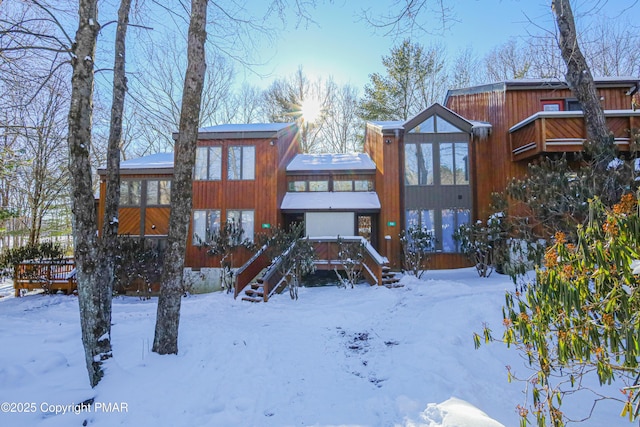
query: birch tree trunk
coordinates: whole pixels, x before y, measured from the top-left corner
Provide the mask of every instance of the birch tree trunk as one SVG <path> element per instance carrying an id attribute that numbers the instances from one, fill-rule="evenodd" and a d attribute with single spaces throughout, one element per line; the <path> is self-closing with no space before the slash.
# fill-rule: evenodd
<path id="1" fill-rule="evenodd" d="M 72 53 L 72 86 L 69 116 L 69 169 L 71 177 L 74 246 L 83 346 L 91 386 L 95 387 L 104 375 L 103 362 L 113 356 L 110 335 L 113 268 L 117 235 L 117 214 L 119 198 L 119 147 L 121 134 L 124 97 L 126 90 L 124 44 L 131 0 L 123 0 L 120 8 L 116 38 L 116 54 L 114 72 L 114 85 L 110 135 L 108 167 L 109 171 L 105 223 L 102 237 L 98 236 L 97 217 L 92 186 L 92 176 L 89 154 L 91 139 L 93 107 L 94 63 L 97 36 L 99 31 L 97 0 L 79 0 L 79 25 Z"/>
<path id="2" fill-rule="evenodd" d="M 89 151 L 91 140 L 93 106 L 94 62 L 97 35 L 100 29 L 97 18 L 97 0 L 79 0 L 79 23 L 72 54 L 72 82 L 68 137 L 70 174 L 73 178 L 71 182 L 74 245 L 83 346 L 85 350 L 85 358 L 91 385 L 95 386 L 103 376 L 102 362 L 111 357 L 110 325 L 104 323 L 104 317 L 99 315 L 102 306 L 97 290 L 100 258 L 96 216 L 91 178 L 91 166 L 89 160 Z"/>
<path id="3" fill-rule="evenodd" d="M 194 166 L 202 93 L 206 68 L 205 55 L 207 0 L 192 0 L 187 52 L 188 56 L 188 63 L 185 76 L 178 137 L 174 148 L 174 179 L 172 185 L 171 210 L 169 222 L 168 245 L 166 252 L 157 313 L 153 351 L 162 354 L 178 354 L 178 335 L 181 300 L 183 292 L 183 274 L 187 237 L 192 205 L 192 172 Z"/>
<path id="4" fill-rule="evenodd" d="M 596 161 L 596 167 L 604 172 L 614 155 L 613 146 L 613 140 L 610 136 L 601 104 L 598 96 L 592 74 L 578 44 L 574 17 L 569 0 L 552 0 L 552 9 L 555 15 L 559 33 L 558 43 L 562 57 L 567 67 L 565 78 L 570 88 L 582 106 L 586 127 L 589 146 Z"/>
<path id="5" fill-rule="evenodd" d="M 111 325 L 111 307 L 114 277 L 115 263 L 118 247 L 118 216 L 120 192 L 120 151 L 122 136 L 122 125 L 125 97 L 127 89 L 127 81 L 125 72 L 126 36 L 131 5 L 131 0 L 121 0 L 115 37 L 114 75 L 109 137 L 107 152 L 107 167 L 105 209 L 103 218 L 101 247 L 102 251 L 102 268 L 105 273 L 98 278 L 100 282 L 98 288 L 102 305 L 101 313 L 104 317 L 103 321 L 107 324 Z"/>

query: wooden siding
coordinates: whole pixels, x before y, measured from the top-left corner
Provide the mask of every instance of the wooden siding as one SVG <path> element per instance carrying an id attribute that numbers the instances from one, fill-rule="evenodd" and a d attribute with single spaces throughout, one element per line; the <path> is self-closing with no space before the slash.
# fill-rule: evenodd
<path id="1" fill-rule="evenodd" d="M 254 240 L 258 240 L 258 235 L 263 232 L 261 224 L 269 224 L 271 228 L 283 225 L 283 217 L 280 213 L 280 205 L 286 191 L 286 166 L 298 151 L 298 137 L 296 133 L 288 133 L 280 138 L 203 140 L 198 142 L 198 146 L 222 146 L 222 179 L 215 181 L 193 181 L 193 210 L 220 210 L 222 223 L 227 221 L 227 210 L 254 210 Z M 255 180 L 227 180 L 228 160 L 228 150 L 229 146 L 255 146 Z M 221 257 L 209 255 L 200 247 L 191 244 L 192 231 L 190 226 L 185 266 L 194 268 L 209 267 L 219 268 Z M 239 267 L 251 258 L 252 253 L 244 249 L 240 249 L 235 252 L 232 262 L 233 267 Z"/>
<path id="2" fill-rule="evenodd" d="M 364 151 L 369 155 L 376 165 L 375 187 L 381 204 L 381 210 L 379 216 L 377 241 L 378 245 L 377 250 L 389 259 L 389 266 L 394 269 L 401 269 L 399 236 L 404 226 L 404 213 L 402 209 L 404 198 L 402 182 L 400 174 L 404 164 L 403 151 L 400 138 L 393 134 L 384 134 L 372 125 L 367 125 Z M 395 226 L 388 225 L 395 222 Z M 384 239 L 388 235 L 391 239 Z"/>
<path id="3" fill-rule="evenodd" d="M 149 207 L 145 209 L 144 228 L 144 235 L 147 236 L 152 235 L 159 236 L 168 235 L 170 208 L 168 207 Z"/>

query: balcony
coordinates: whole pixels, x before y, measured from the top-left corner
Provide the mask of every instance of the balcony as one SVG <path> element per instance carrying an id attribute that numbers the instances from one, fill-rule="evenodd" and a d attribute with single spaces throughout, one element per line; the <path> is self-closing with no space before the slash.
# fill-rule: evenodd
<path id="1" fill-rule="evenodd" d="M 513 161 L 526 160 L 544 153 L 555 153 L 578 152 L 583 151 L 583 145 L 586 139 L 586 131 L 582 111 L 541 111 L 529 117 L 510 128 L 509 133 Z M 640 111 L 624 110 L 605 110 L 607 125 L 613 134 L 616 146 L 622 151 L 629 151 L 630 129 L 640 129 Z"/>

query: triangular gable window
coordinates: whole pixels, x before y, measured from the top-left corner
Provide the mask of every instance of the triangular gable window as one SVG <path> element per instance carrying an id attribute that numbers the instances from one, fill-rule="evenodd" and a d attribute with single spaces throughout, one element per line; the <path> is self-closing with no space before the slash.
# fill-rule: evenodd
<path id="1" fill-rule="evenodd" d="M 435 133 L 435 129 L 434 122 L 435 124 L 434 116 L 430 116 L 430 117 L 412 129 L 411 128 L 410 133 Z"/>
<path id="2" fill-rule="evenodd" d="M 437 132 L 440 133 L 459 133 L 463 132 L 462 130 L 447 121 L 439 116 L 435 116 L 437 117 Z"/>
<path id="3" fill-rule="evenodd" d="M 408 132 L 412 133 L 463 133 L 464 131 L 457 127 L 452 124 L 438 115 L 433 115 L 435 116 L 431 116 L 415 127 Z"/>

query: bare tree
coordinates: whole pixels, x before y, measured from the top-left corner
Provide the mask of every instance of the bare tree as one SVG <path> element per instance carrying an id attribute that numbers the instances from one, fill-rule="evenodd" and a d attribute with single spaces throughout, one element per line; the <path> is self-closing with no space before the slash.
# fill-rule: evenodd
<path id="1" fill-rule="evenodd" d="M 202 96 L 206 69 L 205 55 L 207 0 L 192 0 L 187 52 L 188 62 L 183 88 L 179 130 L 174 153 L 174 175 L 167 249 L 158 306 L 153 351 L 162 354 L 178 354 L 178 332 L 182 291 L 183 272 L 189 222 L 191 215 L 192 193 L 192 173 L 195 162 L 195 157 Z"/>
<path id="2" fill-rule="evenodd" d="M 453 60 L 449 74 L 449 87 L 454 88 L 461 88 L 483 83 L 487 81 L 482 72 L 482 61 L 470 46 L 457 53 Z"/>
<path id="3" fill-rule="evenodd" d="M 363 126 L 362 120 L 358 117 L 358 103 L 359 97 L 357 88 L 350 84 L 346 84 L 331 91 L 332 96 L 327 108 L 327 118 L 323 133 L 324 137 L 326 150 L 339 153 L 359 152 L 362 148 L 363 138 L 359 133 Z"/>
<path id="4" fill-rule="evenodd" d="M 494 82 L 507 80 L 520 79 L 529 77 L 529 73 L 532 63 L 532 59 L 524 49 L 519 45 L 515 39 L 511 39 L 504 44 L 494 48 L 489 52 L 485 58 L 485 64 L 487 77 L 489 81 Z"/>

